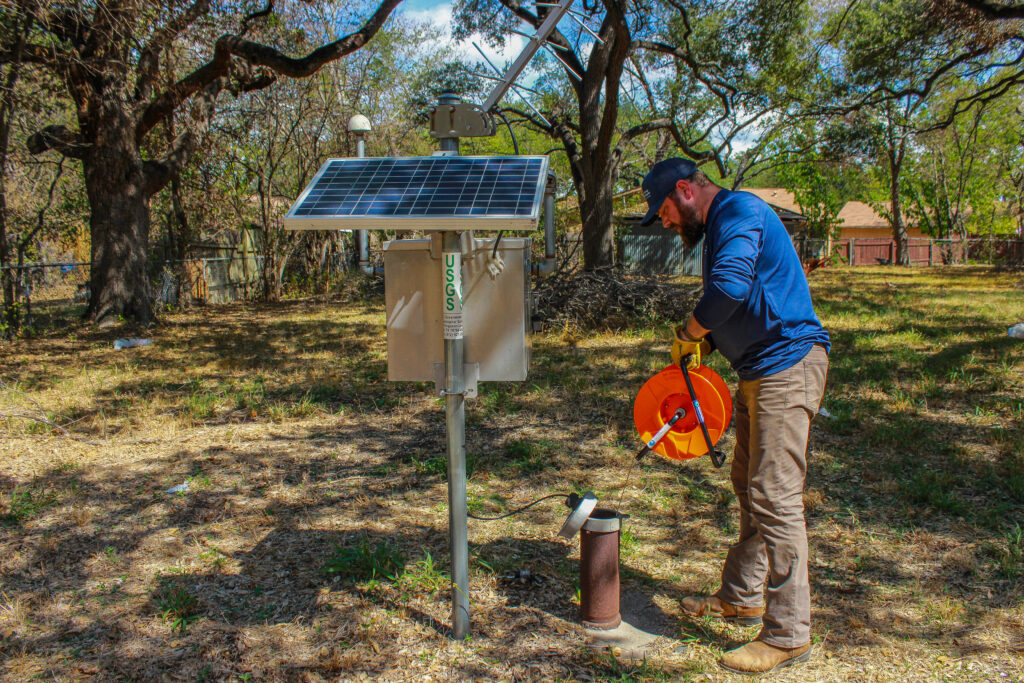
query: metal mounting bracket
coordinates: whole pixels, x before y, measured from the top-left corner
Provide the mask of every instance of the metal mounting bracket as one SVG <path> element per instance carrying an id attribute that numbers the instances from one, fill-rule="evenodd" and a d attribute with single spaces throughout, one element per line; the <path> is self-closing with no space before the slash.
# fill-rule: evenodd
<path id="1" fill-rule="evenodd" d="M 471 103 L 460 103 L 458 104 L 437 104 L 430 107 L 430 135 L 436 138 L 485 137 L 495 135 L 496 129 L 492 117 L 479 105 Z"/>
<path id="2" fill-rule="evenodd" d="M 447 391 L 445 374 L 445 367 L 444 363 L 433 363 L 433 371 L 435 386 L 435 391 L 438 396 L 461 394 L 466 398 L 476 398 L 478 394 L 478 386 L 480 371 L 480 367 L 479 363 L 463 363 L 464 392 L 451 392 Z"/>

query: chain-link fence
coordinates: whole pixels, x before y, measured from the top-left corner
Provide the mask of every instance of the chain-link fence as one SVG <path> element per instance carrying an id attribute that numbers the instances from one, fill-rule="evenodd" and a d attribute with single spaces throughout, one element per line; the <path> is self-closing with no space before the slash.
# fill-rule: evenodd
<path id="1" fill-rule="evenodd" d="M 261 263 L 260 258 L 247 254 L 234 256 L 167 261 L 152 265 L 150 272 L 156 272 L 150 283 L 154 303 L 170 305 L 195 302 L 220 303 L 254 297 L 261 287 Z M 57 314 L 58 310 L 87 305 L 90 296 L 89 281 L 91 264 L 82 262 L 53 262 L 3 266 L 0 270 L 4 278 L 13 281 L 14 301 L 19 318 L 24 325 L 31 325 L 34 317 Z"/>
<path id="2" fill-rule="evenodd" d="M 15 304 L 21 307 L 26 315 L 30 315 L 33 307 L 39 308 L 54 304 L 70 304 L 88 301 L 89 263 L 66 262 L 56 263 L 35 263 L 0 267 L 3 277 L 13 279 Z"/>

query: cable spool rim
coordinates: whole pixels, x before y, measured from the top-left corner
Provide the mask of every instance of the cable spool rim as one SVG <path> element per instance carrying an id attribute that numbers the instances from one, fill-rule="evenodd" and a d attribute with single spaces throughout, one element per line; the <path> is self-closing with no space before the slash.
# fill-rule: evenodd
<path id="1" fill-rule="evenodd" d="M 667 422 L 678 407 L 682 406 L 687 414 L 651 449 L 665 457 L 672 460 L 687 460 L 699 457 L 707 453 L 708 449 L 699 426 L 680 368 L 671 364 L 647 380 L 638 393 L 634 403 L 634 424 L 641 439 L 646 443 Z M 696 371 L 691 371 L 691 380 L 713 444 L 717 444 L 731 422 L 732 410 L 732 399 L 724 380 L 707 366 L 699 366 Z"/>

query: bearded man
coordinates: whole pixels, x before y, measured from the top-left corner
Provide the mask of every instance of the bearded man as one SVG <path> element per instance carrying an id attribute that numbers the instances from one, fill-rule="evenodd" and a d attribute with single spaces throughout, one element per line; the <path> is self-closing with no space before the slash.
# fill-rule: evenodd
<path id="1" fill-rule="evenodd" d="M 681 602 L 683 611 L 692 616 L 711 616 L 762 627 L 756 640 L 724 654 L 720 664 L 730 671 L 752 675 L 807 660 L 810 655 L 810 598 L 807 539 L 802 496 L 806 474 L 806 449 L 810 423 L 820 406 L 828 367 L 829 337 L 814 312 L 806 277 L 787 231 L 769 204 L 749 193 L 729 191 L 714 184 L 687 159 L 668 159 L 653 166 L 641 185 L 650 208 L 642 223 L 647 226 L 660 218 L 664 227 L 676 231 L 688 249 L 703 241 L 703 294 L 685 325 L 676 326 L 672 352 L 673 362 L 699 366 L 701 357 L 716 349 L 728 360 L 740 378 L 734 401 L 736 441 L 730 476 L 740 509 L 739 541 L 729 549 L 719 590 L 713 595 L 688 597 Z"/>

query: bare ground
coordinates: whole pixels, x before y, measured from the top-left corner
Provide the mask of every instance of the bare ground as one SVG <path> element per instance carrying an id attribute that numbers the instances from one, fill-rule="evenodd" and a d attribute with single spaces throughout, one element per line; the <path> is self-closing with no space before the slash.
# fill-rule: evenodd
<path id="1" fill-rule="evenodd" d="M 714 588 L 726 546 L 736 532 L 735 505 L 726 474 L 703 460 L 688 464 L 648 460 L 625 481 L 636 443 L 630 411 L 635 390 L 667 361 L 666 328 L 537 337 L 527 383 L 486 385 L 467 411 L 470 511 L 493 515 L 549 493 L 591 489 L 632 515 L 623 539 L 623 588 L 649 597 L 668 625 L 669 640 L 644 663 L 590 650 L 577 624 L 577 543 L 556 537 L 565 509 L 549 502 L 508 520 L 471 523 L 473 637 L 461 643 L 449 638 L 443 408 L 426 384 L 387 384 L 382 304 L 296 302 L 274 306 L 238 305 L 165 315 L 149 348 L 113 351 L 114 335 L 76 326 L 0 348 L 3 391 L 0 454 L 0 676 L 7 680 L 728 680 L 715 663 L 719 653 L 756 635 L 756 631 L 681 616 L 678 598 Z M 836 343 L 826 407 L 836 416 L 814 424 L 807 496 L 816 655 L 809 664 L 779 673 L 774 680 L 1024 680 L 1024 629 L 1021 472 L 1024 348 L 1005 343 L 1005 324 L 1024 319 L 1019 276 L 961 269 L 904 270 L 879 268 L 815 274 L 815 298 Z M 327 571 L 359 548 L 392 549 L 406 569 L 371 579 Z M 528 580 L 502 578 L 519 569 L 532 571 Z M 187 481 L 187 492 L 166 492 Z"/>

